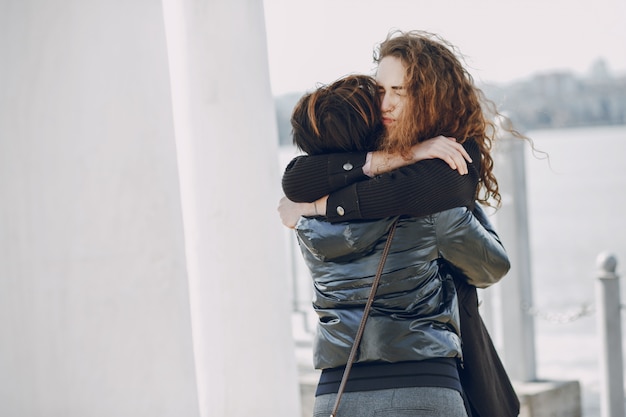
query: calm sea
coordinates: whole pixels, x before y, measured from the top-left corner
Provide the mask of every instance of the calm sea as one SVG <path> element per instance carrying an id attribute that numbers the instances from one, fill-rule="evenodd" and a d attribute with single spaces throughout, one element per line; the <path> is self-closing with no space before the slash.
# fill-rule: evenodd
<path id="1" fill-rule="evenodd" d="M 537 377 L 556 380 L 579 380 L 582 386 L 583 416 L 588 417 L 600 417 L 599 400 L 599 343 L 596 332 L 596 317 L 594 312 L 584 313 L 583 305 L 594 305 L 594 286 L 596 278 L 596 258 L 602 252 L 610 252 L 618 258 L 617 273 L 623 279 L 626 261 L 626 175 L 623 163 L 626 156 L 626 126 L 532 131 L 528 133 L 538 149 L 549 154 L 549 162 L 527 153 L 526 163 L 533 293 L 535 309 Z M 622 300 L 626 300 L 626 283 L 621 279 Z"/>

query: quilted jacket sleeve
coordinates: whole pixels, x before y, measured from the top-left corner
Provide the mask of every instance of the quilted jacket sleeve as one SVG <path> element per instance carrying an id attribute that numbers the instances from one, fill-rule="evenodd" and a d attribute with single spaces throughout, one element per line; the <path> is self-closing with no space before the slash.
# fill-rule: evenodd
<path id="1" fill-rule="evenodd" d="M 510 268 L 510 261 L 505 249 L 498 236 L 490 225 L 486 228 L 478 220 L 470 210 L 463 208 L 456 208 L 442 212 L 435 215 L 437 232 L 438 250 L 441 257 L 458 269 L 467 277 L 470 284 L 480 288 L 485 288 L 497 282 L 504 277 Z"/>

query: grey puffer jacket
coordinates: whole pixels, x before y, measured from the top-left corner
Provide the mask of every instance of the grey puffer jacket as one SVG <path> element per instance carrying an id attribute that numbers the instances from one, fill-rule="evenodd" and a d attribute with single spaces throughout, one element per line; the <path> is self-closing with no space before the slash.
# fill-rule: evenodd
<path id="1" fill-rule="evenodd" d="M 410 361 L 441 357 L 461 357 L 458 305 L 455 287 L 451 276 L 447 271 L 447 261 L 462 271 L 472 285 L 483 288 L 497 282 L 508 272 L 510 265 L 505 249 L 491 227 L 484 228 L 469 209 L 463 207 L 448 210 L 424 217 L 402 217 L 399 221 L 376 296 L 364 332 L 356 362 L 393 362 Z M 381 220 L 330 224 L 320 219 L 302 218 L 296 226 L 297 237 L 306 263 L 311 272 L 314 285 L 313 306 L 319 317 L 314 346 L 314 364 L 317 369 L 332 368 L 345 365 L 354 339 L 389 230 L 395 218 Z"/>

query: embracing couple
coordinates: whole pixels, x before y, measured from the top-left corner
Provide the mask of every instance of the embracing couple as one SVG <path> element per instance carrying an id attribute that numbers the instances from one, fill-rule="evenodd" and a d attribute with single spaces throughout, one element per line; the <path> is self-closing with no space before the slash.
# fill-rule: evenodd
<path id="1" fill-rule="evenodd" d="M 436 35 L 422 31 L 400 32 L 391 32 L 375 50 L 376 76 L 349 75 L 304 95 L 295 106 L 291 118 L 293 143 L 305 153 L 289 162 L 281 181 L 285 195 L 278 207 L 284 225 L 294 229 L 305 261 L 312 276 L 314 292 L 313 306 L 319 318 L 313 348 L 314 364 L 321 372 L 315 399 L 314 416 L 327 416 L 337 410 L 338 417 L 379 416 L 506 417 L 519 415 L 519 401 L 480 316 L 476 288 L 484 288 L 498 282 L 510 269 L 509 257 L 481 205 L 500 206 L 500 195 L 490 152 L 497 132 L 492 118 L 499 112 L 475 85 L 455 47 Z M 381 255 L 393 224 L 394 230 L 381 279 L 352 364 L 348 362 Z M 341 383 L 347 363 L 350 370 L 348 381 Z M 526 139 L 512 129 L 513 136 Z"/>

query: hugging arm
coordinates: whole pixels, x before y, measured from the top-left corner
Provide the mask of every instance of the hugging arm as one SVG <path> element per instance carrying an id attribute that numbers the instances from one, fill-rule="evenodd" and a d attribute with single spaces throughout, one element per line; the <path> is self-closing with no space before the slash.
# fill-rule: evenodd
<path id="1" fill-rule="evenodd" d="M 459 209 L 449 210 L 438 214 L 437 229 L 440 256 L 457 269 L 467 278 L 468 283 L 479 288 L 485 288 L 497 282 L 504 277 L 510 268 L 510 261 L 504 247 L 495 231 L 491 226 L 481 206 L 476 204 L 474 213 L 468 210 Z"/>
<path id="2" fill-rule="evenodd" d="M 365 219 L 374 219 L 403 214 L 418 216 L 430 214 L 454 207 L 473 206 L 480 173 L 480 153 L 475 141 L 467 140 L 463 146 L 473 162 L 467 164 L 467 175 L 460 175 L 445 162 L 439 159 L 428 159 L 398 169 L 394 171 L 363 180 L 362 169 L 361 176 L 346 174 L 341 179 L 343 187 L 331 192 L 328 196 L 309 204 L 301 203 L 291 209 L 300 210 L 299 214 L 307 216 L 324 215 L 332 222 Z M 326 185 L 330 185 L 331 168 L 329 164 L 323 171 L 323 176 L 311 169 L 310 174 L 313 183 L 322 184 L 315 179 L 326 175 Z M 283 199 L 279 208 L 282 218 L 284 208 L 292 203 L 288 200 Z M 347 158 L 357 154 L 332 154 L 337 158 Z M 306 188 L 306 176 L 302 174 L 301 187 Z M 344 168 L 339 164 L 332 171 L 339 171 Z M 288 199 L 293 199 L 288 190 L 284 187 Z M 350 165 L 356 166 L 353 159 L 346 162 Z M 307 198 L 299 201 L 308 201 L 315 196 L 311 195 Z M 363 164 L 365 155 L 361 154 Z M 357 181 L 347 185 L 352 180 Z M 283 217 L 283 223 L 288 225 Z"/>
<path id="3" fill-rule="evenodd" d="M 448 168 L 442 160 L 425 160 L 389 173 L 383 174 L 372 179 L 353 184 L 329 195 L 326 203 L 325 212 L 327 219 L 331 222 L 361 219 L 374 219 L 398 215 L 424 216 L 455 207 L 473 206 L 479 179 L 478 167 L 473 164 L 468 165 L 469 174 L 462 176 Z"/>
<path id="4" fill-rule="evenodd" d="M 413 146 L 410 153 L 405 157 L 398 154 L 391 154 L 380 151 L 370 152 L 348 152 L 296 157 L 287 166 L 282 178 L 282 185 L 284 193 L 292 202 L 312 202 L 322 197 L 356 182 L 366 180 L 370 178 L 423 160 L 438 159 L 443 161 L 453 170 L 462 175 L 468 174 L 467 162 L 473 162 L 466 149 L 453 138 L 439 136 Z"/>

